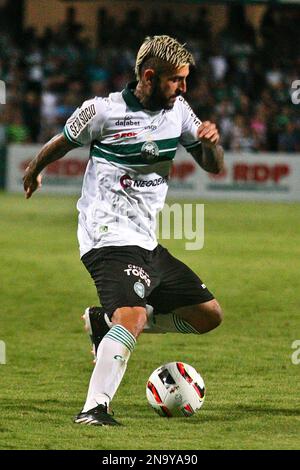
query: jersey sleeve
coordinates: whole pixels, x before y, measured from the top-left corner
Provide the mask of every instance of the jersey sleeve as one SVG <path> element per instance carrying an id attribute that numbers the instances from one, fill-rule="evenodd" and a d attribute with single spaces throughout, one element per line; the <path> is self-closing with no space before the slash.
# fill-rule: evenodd
<path id="1" fill-rule="evenodd" d="M 104 123 L 106 119 L 107 111 L 107 105 L 104 99 L 97 97 L 93 99 L 85 101 L 82 106 L 76 109 L 66 122 L 63 132 L 67 139 L 78 146 L 89 144 L 94 140 L 101 137 Z"/>
<path id="2" fill-rule="evenodd" d="M 179 141 L 181 145 L 185 147 L 187 151 L 189 151 L 198 146 L 202 144 L 198 139 L 197 134 L 198 128 L 201 124 L 201 120 L 198 118 L 189 105 L 184 99 L 185 98 L 180 97 L 180 101 L 182 116 L 182 129 L 181 136 Z"/>

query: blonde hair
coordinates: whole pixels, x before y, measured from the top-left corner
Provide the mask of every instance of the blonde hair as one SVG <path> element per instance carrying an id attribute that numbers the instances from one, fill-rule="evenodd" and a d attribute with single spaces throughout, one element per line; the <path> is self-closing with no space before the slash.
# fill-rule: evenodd
<path id="1" fill-rule="evenodd" d="M 177 68 L 187 65 L 195 65 L 194 57 L 184 46 L 186 44 L 180 44 L 177 40 L 166 35 L 159 35 L 161 36 L 146 37 L 138 52 L 135 67 L 135 73 L 138 80 L 140 80 L 141 76 L 140 74 L 142 65 L 147 59 L 154 58 L 160 59 Z"/>

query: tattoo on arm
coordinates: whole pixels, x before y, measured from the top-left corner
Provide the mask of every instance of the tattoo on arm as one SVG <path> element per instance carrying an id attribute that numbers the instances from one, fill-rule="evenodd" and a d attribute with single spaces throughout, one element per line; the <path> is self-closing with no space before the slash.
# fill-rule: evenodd
<path id="1" fill-rule="evenodd" d="M 29 164 L 29 171 L 33 174 L 38 175 L 46 166 L 55 161 L 63 157 L 67 152 L 76 147 L 76 146 L 67 140 L 63 134 L 60 134 L 55 136 L 49 141 L 45 144 L 37 155 Z"/>
<path id="2" fill-rule="evenodd" d="M 219 145 L 209 146 L 203 144 L 194 150 L 191 153 L 195 160 L 205 171 L 217 174 L 221 172 L 224 166 L 224 152 L 223 147 Z"/>

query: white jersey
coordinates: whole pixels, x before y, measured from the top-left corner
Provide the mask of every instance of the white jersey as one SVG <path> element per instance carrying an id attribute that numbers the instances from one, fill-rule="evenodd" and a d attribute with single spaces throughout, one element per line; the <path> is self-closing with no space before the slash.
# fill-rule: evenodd
<path id="1" fill-rule="evenodd" d="M 176 99 L 173 109 L 169 110 L 151 111 L 144 109 L 133 93 L 135 84 L 129 84 L 123 92 L 112 93 L 106 98 L 95 98 L 84 102 L 68 120 L 64 128 L 64 134 L 71 142 L 80 146 L 90 144 L 90 157 L 84 177 L 81 197 L 77 205 L 79 212 L 78 237 L 81 257 L 93 248 L 112 246 L 136 245 L 152 251 L 157 246 L 156 233 L 156 215 L 163 207 L 167 193 L 169 171 L 179 143 L 189 150 L 201 144 L 197 139 L 197 129 L 201 123 L 182 96 Z"/>

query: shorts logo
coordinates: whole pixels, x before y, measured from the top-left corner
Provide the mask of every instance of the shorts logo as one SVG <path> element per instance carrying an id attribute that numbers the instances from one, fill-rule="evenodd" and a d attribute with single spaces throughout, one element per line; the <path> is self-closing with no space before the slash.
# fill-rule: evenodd
<path id="1" fill-rule="evenodd" d="M 145 288 L 143 284 L 139 281 L 134 284 L 134 290 L 139 297 L 143 299 L 145 296 Z"/>
<path id="2" fill-rule="evenodd" d="M 126 272 L 128 276 L 133 275 L 138 277 L 145 282 L 145 284 L 149 287 L 151 283 L 151 281 L 148 274 L 146 273 L 142 267 L 133 265 L 132 264 L 128 264 L 128 268 L 123 271 Z M 142 286 L 144 285 L 142 284 L 141 284 Z"/>
<path id="3" fill-rule="evenodd" d="M 144 159 L 148 162 L 151 162 L 155 160 L 159 157 L 159 149 L 156 143 L 152 141 L 149 141 L 144 143 L 141 149 L 141 154 Z"/>

